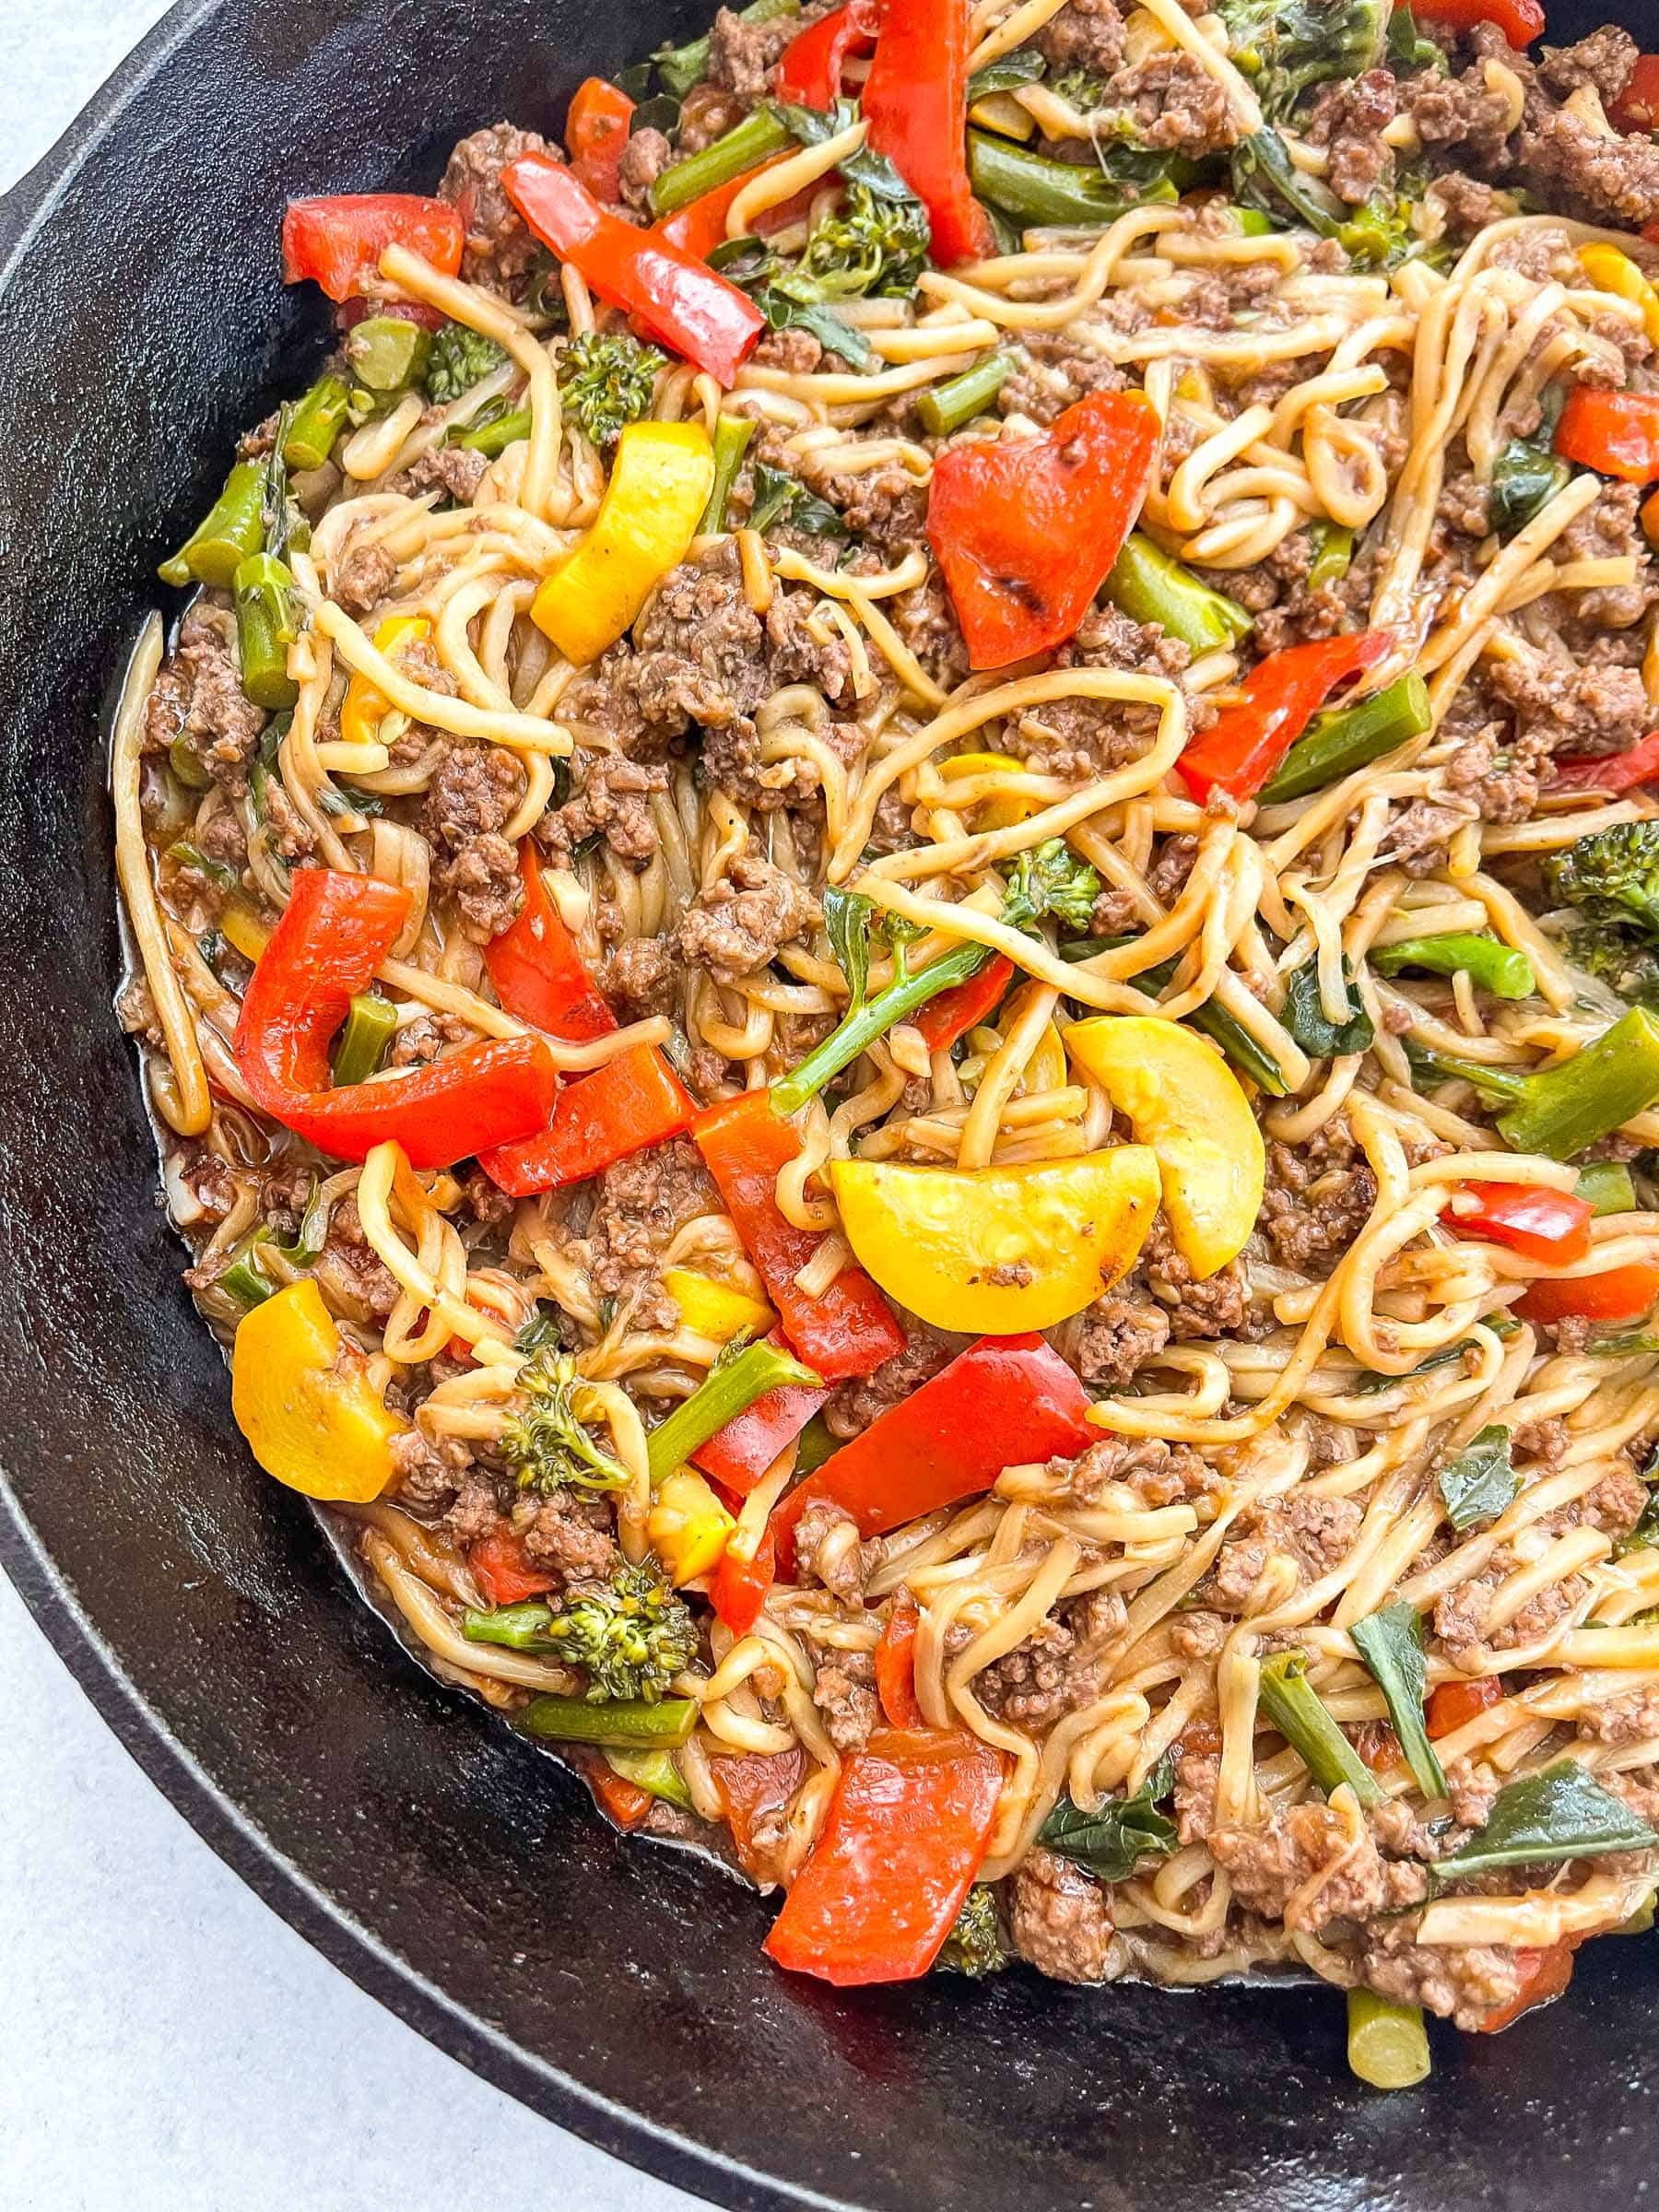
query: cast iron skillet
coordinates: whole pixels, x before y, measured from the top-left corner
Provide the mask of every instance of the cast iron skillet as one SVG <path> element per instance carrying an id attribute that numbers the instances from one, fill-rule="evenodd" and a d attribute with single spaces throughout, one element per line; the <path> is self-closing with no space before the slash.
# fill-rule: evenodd
<path id="1" fill-rule="evenodd" d="M 1436 2073 L 1421 2093 L 1378 2099 L 1346 2077 L 1340 2001 L 1307 1991 L 1077 1992 L 1018 1974 L 845 1996 L 780 1976 L 759 1953 L 769 1909 L 694 1859 L 613 1837 L 575 1782 L 419 1671 L 347 1588 L 303 1507 L 257 1474 L 230 1424 L 226 1371 L 178 1281 L 181 1253 L 155 1201 L 152 1146 L 110 1001 L 119 971 L 99 723 L 110 679 L 152 597 L 151 565 L 206 506 L 237 429 L 300 383 L 324 336 L 316 308 L 282 292 L 275 256 L 278 211 L 291 191 L 430 185 L 453 138 L 502 114 L 551 129 L 575 83 L 693 27 L 698 0 L 603 8 L 564 0 L 184 0 L 0 214 L 0 971 L 6 977 L 0 1084 L 0 1455 L 6 1465 L 0 1551 L 37 1618 L 126 1746 L 212 1846 L 327 1956 L 444 2049 L 556 2121 L 628 2159 L 728 2206 L 1196 2212 L 1216 2206 L 1624 2207 L 1645 2187 L 1659 2143 L 1648 2041 L 1652 1944 L 1594 1945 L 1563 2003 L 1491 2041 L 1436 2036 Z M 1552 9 L 1559 37 L 1603 19 L 1604 0 Z"/>

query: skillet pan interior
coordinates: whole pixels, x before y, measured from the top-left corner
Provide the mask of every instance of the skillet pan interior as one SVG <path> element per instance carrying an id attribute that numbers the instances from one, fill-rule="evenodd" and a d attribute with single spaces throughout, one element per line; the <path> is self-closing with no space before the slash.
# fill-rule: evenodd
<path id="1" fill-rule="evenodd" d="M 0 1188 L 0 1451 L 10 1486 L 0 1546 L 40 1620 L 129 1747 L 218 1850 L 331 1958 L 441 2045 L 554 2119 L 651 2170 L 732 2206 L 1208 2207 L 1213 2205 L 1625 2206 L 1645 2183 L 1659 2130 L 1646 2022 L 1656 1983 L 1648 1944 L 1594 1946 L 1565 2001 L 1495 2041 L 1437 2037 L 1435 2075 L 1421 2092 L 1382 2100 L 1347 2077 L 1340 2002 L 1308 1991 L 1073 1992 L 1020 1973 L 844 1997 L 779 1975 L 759 1953 L 768 1909 L 705 1865 L 610 1835 L 575 1782 L 416 1668 L 347 1589 L 302 1505 L 258 1476 L 229 1423 L 228 1379 L 178 1280 L 181 1253 L 161 1214 L 131 1056 L 109 1009 L 119 961 L 98 724 L 111 677 L 151 599 L 152 561 L 207 504 L 236 430 L 300 382 L 324 342 L 321 312 L 280 288 L 275 238 L 288 192 L 430 185 L 455 137 L 502 114 L 551 130 L 575 84 L 695 25 L 687 1 L 601 9 L 549 0 L 186 0 L 0 216 L 12 242 L 0 300 L 0 467 L 7 553 L 0 620 L 0 938 L 6 975 Z M 1604 1 L 1551 10 L 1563 40 L 1603 19 Z"/>

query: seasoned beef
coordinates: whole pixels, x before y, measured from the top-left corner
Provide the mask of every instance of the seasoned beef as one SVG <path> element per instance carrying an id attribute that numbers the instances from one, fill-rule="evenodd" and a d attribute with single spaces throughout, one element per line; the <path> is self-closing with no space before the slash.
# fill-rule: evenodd
<path id="1" fill-rule="evenodd" d="M 1241 134 L 1223 88 L 1194 56 L 1182 50 L 1159 52 L 1118 70 L 1110 81 L 1107 97 L 1112 109 L 1124 112 L 1123 134 L 1130 142 L 1142 147 L 1182 152 L 1199 159 L 1233 146 Z"/>
<path id="2" fill-rule="evenodd" d="M 1488 88 L 1477 68 L 1463 75 L 1425 72 L 1406 78 L 1399 85 L 1399 108 L 1412 119 L 1426 149 L 1454 156 L 1460 169 L 1489 171 L 1504 162 L 1508 150 L 1509 101 L 1503 93 Z"/>
<path id="3" fill-rule="evenodd" d="M 847 1439 L 859 1435 L 885 1412 L 938 1373 L 957 1353 L 956 1345 L 911 1317 L 906 1321 L 907 1341 L 905 1347 L 884 1362 L 868 1376 L 851 1379 L 835 1386 L 822 1410 L 825 1423 L 835 1436 Z"/>
<path id="4" fill-rule="evenodd" d="M 1596 130 L 1574 107 L 1555 107 L 1536 92 L 1529 95 L 1516 150 L 1520 175 L 1550 207 L 1588 222 L 1638 229 L 1659 218 L 1659 145 L 1652 137 Z"/>
<path id="5" fill-rule="evenodd" d="M 386 487 L 413 498 L 435 489 L 460 505 L 470 505 L 490 464 L 488 455 L 463 446 L 439 445 L 429 449 Z"/>
<path id="6" fill-rule="evenodd" d="M 518 298 L 542 251 L 501 188 L 501 171 L 507 165 L 531 152 L 558 152 L 544 136 L 503 122 L 471 134 L 454 147 L 439 185 L 439 195 L 457 206 L 466 232 L 461 272 L 464 279 L 506 297 Z"/>
<path id="7" fill-rule="evenodd" d="M 1296 1147 L 1270 1140 L 1267 1148 L 1267 1174 L 1260 1220 L 1279 1262 L 1307 1273 L 1328 1273 L 1365 1224 L 1376 1197 L 1376 1181 L 1345 1118 L 1337 1115 Z"/>
<path id="8" fill-rule="evenodd" d="M 1386 841 L 1387 854 L 1411 877 L 1428 876 L 1444 865 L 1450 838 L 1471 818 L 1463 810 L 1425 800 L 1413 800 L 1396 815 L 1390 826 Z"/>
<path id="9" fill-rule="evenodd" d="M 1582 87 L 1594 87 L 1606 108 L 1622 92 L 1633 70 L 1639 53 L 1636 41 L 1622 28 L 1609 22 L 1568 48 L 1542 47 L 1537 66 L 1538 78 L 1546 87 L 1564 99 Z"/>
<path id="10" fill-rule="evenodd" d="M 574 787 L 571 798 L 544 818 L 537 832 L 553 853 L 567 857 L 595 837 L 602 839 L 611 853 L 635 868 L 645 867 L 661 849 L 658 828 L 650 805 L 651 795 L 667 790 L 667 771 L 660 764 L 638 762 L 619 754 L 578 750 L 571 762 Z"/>
<path id="11" fill-rule="evenodd" d="M 1256 1318 L 1252 1312 L 1244 1269 L 1236 1259 L 1206 1278 L 1195 1279 L 1190 1264 L 1177 1252 L 1162 1213 L 1156 1217 L 1147 1236 L 1142 1264 L 1147 1286 L 1155 1299 L 1169 1309 L 1171 1333 L 1177 1342 L 1259 1333 Z"/>
<path id="12" fill-rule="evenodd" d="M 1124 1285 L 1096 1300 L 1078 1318 L 1071 1357 L 1084 1382 L 1107 1389 L 1120 1388 L 1133 1380 L 1139 1369 L 1163 1350 L 1171 1335 L 1171 1318 L 1162 1307 L 1147 1299 L 1127 1294 Z"/>
<path id="13" fill-rule="evenodd" d="M 1511 1947 L 1488 1946 L 1420 1946 L 1415 1941 L 1416 1923 L 1406 1920 L 1381 1919 L 1367 1929 L 1360 1965 L 1362 1984 L 1393 2002 L 1418 2006 L 1439 2017 L 1451 2018 L 1458 2028 L 1470 2032 L 1513 2002 L 1523 1984 L 1523 1955 Z"/>
<path id="14" fill-rule="evenodd" d="M 1220 1479 L 1197 1452 L 1188 1446 L 1157 1439 L 1105 1435 L 1083 1453 L 1070 1467 L 1070 1488 L 1078 1505 L 1096 1505 L 1110 1488 L 1124 1486 L 1143 1504 L 1150 1509 L 1202 1497 L 1219 1487 Z"/>
<path id="15" fill-rule="evenodd" d="M 1388 68 L 1374 68 L 1354 78 L 1323 87 L 1313 105 L 1306 132 L 1311 142 L 1327 148 L 1329 183 L 1339 197 L 1352 206 L 1360 205 L 1393 183 L 1394 156 L 1382 135 L 1397 112 L 1396 81 Z"/>
<path id="16" fill-rule="evenodd" d="M 804 886 L 753 851 L 735 856 L 723 878 L 699 896 L 681 922 L 677 936 L 678 948 L 688 964 L 705 969 L 719 983 L 730 984 L 771 965 L 782 945 L 800 939 L 817 927 L 821 918 L 818 902 Z"/>
<path id="17" fill-rule="evenodd" d="M 1208 1837 L 1210 1853 L 1230 1876 L 1238 1902 L 1266 1919 L 1282 1920 L 1288 1929 L 1316 1933 L 1335 1920 L 1364 1921 L 1375 1913 L 1422 1901 L 1428 1880 L 1421 1865 L 1383 1859 L 1369 1830 L 1362 1830 L 1357 1841 L 1350 1839 L 1348 1823 L 1327 1804 L 1306 1803 L 1295 1806 L 1260 1830 L 1222 1826 Z"/>
<path id="18" fill-rule="evenodd" d="M 1576 1727 L 1579 1736 L 1618 1747 L 1659 1736 L 1659 1688 L 1650 1687 L 1614 1697 L 1589 1708 L 1580 1718 Z"/>
<path id="19" fill-rule="evenodd" d="M 614 1537 L 612 1507 L 606 1500 L 581 1496 L 562 1488 L 536 1506 L 533 1516 L 519 1528 L 526 1555 L 535 1565 L 557 1571 L 567 1583 L 608 1578 L 619 1562 L 620 1555 Z"/>
<path id="20" fill-rule="evenodd" d="M 642 214 L 649 209 L 651 191 L 658 177 L 677 159 L 671 142 L 665 133 L 652 126 L 634 131 L 628 140 L 619 163 L 618 178 L 621 199 L 627 206 Z"/>
<path id="21" fill-rule="evenodd" d="M 390 595 L 397 574 L 397 560 L 380 542 L 358 544 L 348 538 L 345 552 L 330 571 L 329 585 L 331 596 L 347 612 L 359 616 L 377 606 Z"/>
<path id="22" fill-rule="evenodd" d="M 1004 416 L 1018 415 L 1044 428 L 1079 399 L 1092 392 L 1122 390 L 1126 381 L 1124 374 L 1082 321 L 1057 332 L 1028 331 L 1022 334 L 1014 354 L 1015 368 L 999 389 L 995 405 Z"/>
<path id="23" fill-rule="evenodd" d="M 1099 1697 L 1104 1682 L 1108 1647 L 1121 1635 L 1127 1609 L 1117 1593 L 1102 1589 L 1066 1603 L 1011 1652 L 981 1671 L 971 1681 L 974 1693 L 988 1711 L 1007 1724 L 1034 1734 L 1043 1733 L 1064 1715 L 1089 1704 Z"/>
<path id="24" fill-rule="evenodd" d="M 837 1749 L 847 1754 L 863 1749 L 878 1720 L 873 1655 L 866 1650 L 841 1648 L 823 1642 L 807 1632 L 803 1639 L 815 1669 L 813 1700 L 824 1716 L 826 1729 Z"/>
<path id="25" fill-rule="evenodd" d="M 1246 1606 L 1272 1559 L 1284 1557 L 1292 1562 L 1300 1583 L 1317 1583 L 1335 1569 L 1351 1550 L 1363 1517 L 1362 1506 L 1355 1500 L 1306 1495 L 1244 1510 L 1218 1555 L 1212 1580 L 1217 1603 L 1228 1607 Z"/>
<path id="26" fill-rule="evenodd" d="M 159 675 L 145 709 L 144 749 L 163 753 L 177 740 L 218 784 L 237 796 L 246 792 L 249 768 L 266 718 L 241 691 L 232 618 L 223 594 L 205 593 L 194 602 L 181 625 L 178 646 Z"/>
<path id="27" fill-rule="evenodd" d="M 500 833 L 519 805 L 524 790 L 524 773 L 515 758 L 505 749 L 445 739 L 428 787 L 419 825 L 442 860 L 435 875 L 439 886 L 455 903 L 468 935 L 485 943 L 510 926 L 523 906 L 517 847 Z"/>
<path id="28" fill-rule="evenodd" d="M 1008 1878 L 1008 1912 L 1011 1941 L 1018 1955 L 1050 1977 L 1076 1983 L 1094 1983 L 1115 1978 L 1126 1964 L 1126 1953 L 1114 1935 L 1105 1891 L 1087 1872 L 1065 1859 L 1038 1846 L 1032 1849 Z"/>
<path id="29" fill-rule="evenodd" d="M 678 1310 L 660 1280 L 663 1257 L 675 1236 L 688 1222 L 720 1210 L 719 1195 L 696 1147 L 686 1138 L 676 1138 L 665 1145 L 629 1156 L 604 1171 L 589 1231 L 594 1288 L 629 1309 L 634 1327 L 670 1330 L 677 1324 Z"/>
<path id="30" fill-rule="evenodd" d="M 861 1543 L 855 1520 L 831 1499 L 813 1499 L 803 1511 L 796 1525 L 794 1541 L 798 1581 L 804 1588 L 818 1583 L 847 1606 L 864 1603 L 865 1584 L 883 1553 L 880 1542 Z"/>
<path id="31" fill-rule="evenodd" d="M 1115 0 L 1068 0 L 1037 34 L 1034 42 L 1055 74 L 1077 68 L 1101 77 L 1112 72 L 1123 58 L 1125 42 L 1124 25 Z"/>
<path id="32" fill-rule="evenodd" d="M 752 105 L 766 95 L 771 69 L 791 41 L 801 30 L 803 18 L 796 13 L 777 16 L 766 22 L 751 22 L 729 7 L 721 7 L 710 30 L 710 82 L 730 92 L 747 105 Z"/>
<path id="33" fill-rule="evenodd" d="M 677 1003 L 684 966 L 672 941 L 656 937 L 626 939 L 609 954 L 601 980 L 605 993 L 629 1020 L 673 1012 Z"/>

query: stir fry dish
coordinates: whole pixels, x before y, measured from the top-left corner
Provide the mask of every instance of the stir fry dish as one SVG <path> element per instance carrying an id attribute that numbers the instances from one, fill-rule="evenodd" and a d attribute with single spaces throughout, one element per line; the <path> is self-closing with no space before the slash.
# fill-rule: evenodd
<path id="1" fill-rule="evenodd" d="M 195 1304 L 232 1360 L 234 1418 L 265 1474 L 315 1500 L 370 1597 L 429 1668 L 576 1767 L 618 1827 L 698 1845 L 773 1896 L 776 1965 L 847 1986 L 1028 1964 L 1074 1983 L 1301 1976 L 1347 1993 L 1351 2064 L 1379 2088 L 1423 2077 L 1429 2014 L 1489 2034 L 1564 1989 L 1583 1940 L 1647 1925 L 1659 1867 L 1659 65 L 1618 27 L 1553 48 L 1535 0 L 1222 0 L 1204 14 L 1170 0 L 760 0 L 571 98 L 559 139 L 503 121 L 463 138 L 429 197 L 296 183 L 271 254 L 335 305 L 333 351 L 240 441 L 218 499 L 159 572 L 178 594 L 138 645 L 112 736 L 118 865 L 135 958 L 120 1012 L 136 1037 Z"/>

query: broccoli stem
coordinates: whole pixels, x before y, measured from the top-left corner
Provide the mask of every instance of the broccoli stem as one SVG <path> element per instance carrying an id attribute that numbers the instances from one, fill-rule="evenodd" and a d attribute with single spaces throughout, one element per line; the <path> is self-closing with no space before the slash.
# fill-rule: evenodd
<path id="1" fill-rule="evenodd" d="M 1131 532 L 1103 585 L 1106 598 L 1135 622 L 1159 625 L 1195 653 L 1229 647 L 1240 640 L 1253 626 L 1253 617 L 1233 601 L 1210 589 L 1140 532 Z"/>
<path id="2" fill-rule="evenodd" d="M 1513 1103 L 1525 1098 L 1529 1077 L 1514 1070 L 1496 1067 L 1407 1041 L 1406 1051 L 1414 1073 L 1431 1085 L 1461 1080 L 1488 1096 Z"/>
<path id="3" fill-rule="evenodd" d="M 656 217 L 667 216 L 733 180 L 794 142 L 787 125 L 768 107 L 759 107 L 710 146 L 663 171 L 651 188 L 651 207 Z"/>
<path id="4" fill-rule="evenodd" d="M 706 76 L 711 60 L 711 39 L 707 33 L 679 48 L 659 50 L 654 58 L 659 75 L 667 90 L 682 100 L 688 92 Z M 799 0 L 751 0 L 751 4 L 738 11 L 739 19 L 747 24 L 761 24 L 799 12 Z"/>
<path id="5" fill-rule="evenodd" d="M 1145 191 L 1126 191 L 1094 169 L 1058 161 L 1031 152 L 1011 140 L 971 128 L 967 133 L 969 170 L 973 193 L 1018 223 L 1028 226 L 1077 229 L 1105 228 L 1133 206 L 1147 201 L 1172 201 L 1177 194 L 1166 177 Z"/>
<path id="6" fill-rule="evenodd" d="M 543 1652 L 558 1648 L 546 1632 L 553 1618 L 550 1607 L 537 1602 L 525 1602 L 485 1610 L 467 1607 L 462 1617 L 463 1634 L 468 1641 L 490 1643 L 520 1651 Z"/>
<path id="7" fill-rule="evenodd" d="M 916 412 L 924 430 L 935 437 L 947 436 L 983 412 L 1012 371 L 1014 364 L 1010 355 L 993 351 L 960 373 L 923 393 L 916 402 Z"/>
<path id="8" fill-rule="evenodd" d="M 1348 1785 L 1362 1806 L 1381 1804 L 1385 1793 L 1307 1680 L 1307 1659 L 1301 1652 L 1279 1652 L 1262 1664 L 1259 1699 L 1264 1715 L 1301 1758 L 1315 1783 L 1329 1797 L 1338 1786 Z"/>
<path id="9" fill-rule="evenodd" d="M 699 525 L 700 534 L 724 533 L 728 527 L 726 518 L 731 491 L 755 427 L 754 418 L 724 413 L 718 417 L 713 441 L 714 476 L 709 500 Z"/>
<path id="10" fill-rule="evenodd" d="M 216 1287 L 232 1298 L 247 1312 L 274 1295 L 274 1286 L 257 1266 L 253 1246 L 252 1245 L 218 1278 Z"/>
<path id="11" fill-rule="evenodd" d="M 456 435 L 449 441 L 457 446 L 478 452 L 492 459 L 497 458 L 512 443 L 529 438 L 532 428 L 532 411 L 526 406 L 510 411 Z"/>
<path id="12" fill-rule="evenodd" d="M 657 1487 L 732 1419 L 774 1388 L 785 1386 L 818 1387 L 821 1378 L 788 1352 L 764 1339 L 748 1345 L 733 1359 L 713 1368 L 703 1383 L 651 1432 L 646 1442 L 652 1485 Z"/>
<path id="13" fill-rule="evenodd" d="M 1407 968 L 1442 975 L 1467 973 L 1476 986 L 1506 1000 L 1521 1000 L 1532 995 L 1536 983 L 1531 961 L 1524 952 L 1493 939 L 1460 932 L 1406 939 L 1372 950 L 1368 959 L 1378 973 L 1393 978 Z"/>
<path id="14" fill-rule="evenodd" d="M 239 462 L 230 472 L 217 501 L 193 535 L 158 571 L 163 581 L 179 587 L 194 582 L 222 590 L 231 590 L 241 562 L 262 550 L 265 542 L 264 500 L 265 470 L 262 462 Z"/>
<path id="15" fill-rule="evenodd" d="M 1591 1205 L 1594 1218 L 1635 1211 L 1638 1202 L 1630 1169 L 1621 1163 L 1604 1161 L 1589 1163 L 1579 1171 L 1574 1194 Z"/>
<path id="16" fill-rule="evenodd" d="M 1421 2007 L 1392 2002 L 1361 1986 L 1347 1991 L 1347 2056 L 1351 2073 L 1372 2088 L 1395 2089 L 1412 2087 L 1425 2079 L 1430 2071 L 1430 2056 Z"/>
<path id="17" fill-rule="evenodd" d="M 1646 1008 L 1633 1008 L 1565 1064 L 1529 1075 L 1516 1101 L 1498 1116 L 1497 1126 L 1512 1149 L 1566 1160 L 1613 1132 L 1659 1100 L 1659 1022 Z"/>
<path id="18" fill-rule="evenodd" d="M 371 316 L 351 329 L 343 350 L 355 381 L 384 406 L 401 395 L 423 376 L 431 349 L 432 334 L 418 324 L 399 316 Z"/>
<path id="19" fill-rule="evenodd" d="M 629 1749 L 614 1747 L 604 1753 L 607 1764 L 617 1773 L 652 1795 L 688 1812 L 694 1810 L 693 1797 L 669 1749 L 662 1748 Z"/>
<path id="20" fill-rule="evenodd" d="M 387 1043 L 397 1027 L 396 1012 L 390 1001 L 371 993 L 352 995 L 347 1019 L 334 1056 L 333 1070 L 335 1088 L 364 1082 L 379 1069 Z"/>
<path id="21" fill-rule="evenodd" d="M 516 1717 L 514 1724 L 522 1732 L 539 1739 L 630 1748 L 676 1747 L 688 1739 L 697 1723 L 698 1707 L 694 1699 L 672 1698 L 653 1702 L 616 1700 L 599 1702 L 546 1694 L 535 1697 Z"/>
<path id="22" fill-rule="evenodd" d="M 1268 1096 L 1283 1097 L 1288 1088 L 1282 1071 L 1236 1018 L 1212 999 L 1181 1018 L 1211 1038 L 1235 1067 Z M 1083 938 L 1062 944 L 1058 949 L 1061 959 L 1077 963 L 1133 940 L 1127 936 Z M 1171 959 L 1130 979 L 1135 987 L 1149 993 L 1160 990 L 1172 979 L 1180 961 Z"/>
<path id="23" fill-rule="evenodd" d="M 191 747 L 182 734 L 172 739 L 169 747 L 169 759 L 171 772 L 186 789 L 203 792 L 211 786 L 212 778 L 199 756 Z"/>
<path id="24" fill-rule="evenodd" d="M 297 633 L 291 596 L 293 576 L 286 565 L 268 554 L 257 553 L 240 562 L 234 573 L 233 585 L 240 683 L 244 695 L 255 705 L 274 712 L 294 706 L 299 695 L 298 683 L 288 674 L 288 651 Z"/>
<path id="25" fill-rule="evenodd" d="M 898 977 L 854 1013 L 850 1015 L 788 1075 L 771 1085 L 772 1104 L 785 1117 L 796 1112 L 881 1036 L 943 991 L 970 979 L 992 956 L 989 948 L 977 943 L 965 943 L 920 969 Z"/>
<path id="26" fill-rule="evenodd" d="M 1425 682 L 1415 671 L 1354 705 L 1318 716 L 1288 752 L 1277 772 L 1258 794 L 1259 804 L 1268 806 L 1304 796 L 1377 759 L 1430 726 L 1431 712 Z"/>
<path id="27" fill-rule="evenodd" d="M 290 418 L 282 449 L 283 459 L 288 467 L 296 471 L 314 470 L 327 463 L 350 407 L 350 392 L 344 381 L 332 373 L 324 373 L 302 396 Z"/>
<path id="28" fill-rule="evenodd" d="M 1325 584 L 1336 582 L 1346 575 L 1351 564 L 1355 542 L 1352 529 L 1328 522 L 1322 522 L 1313 525 L 1310 534 L 1314 542 L 1314 555 L 1306 581 L 1309 590 L 1315 590 Z"/>

